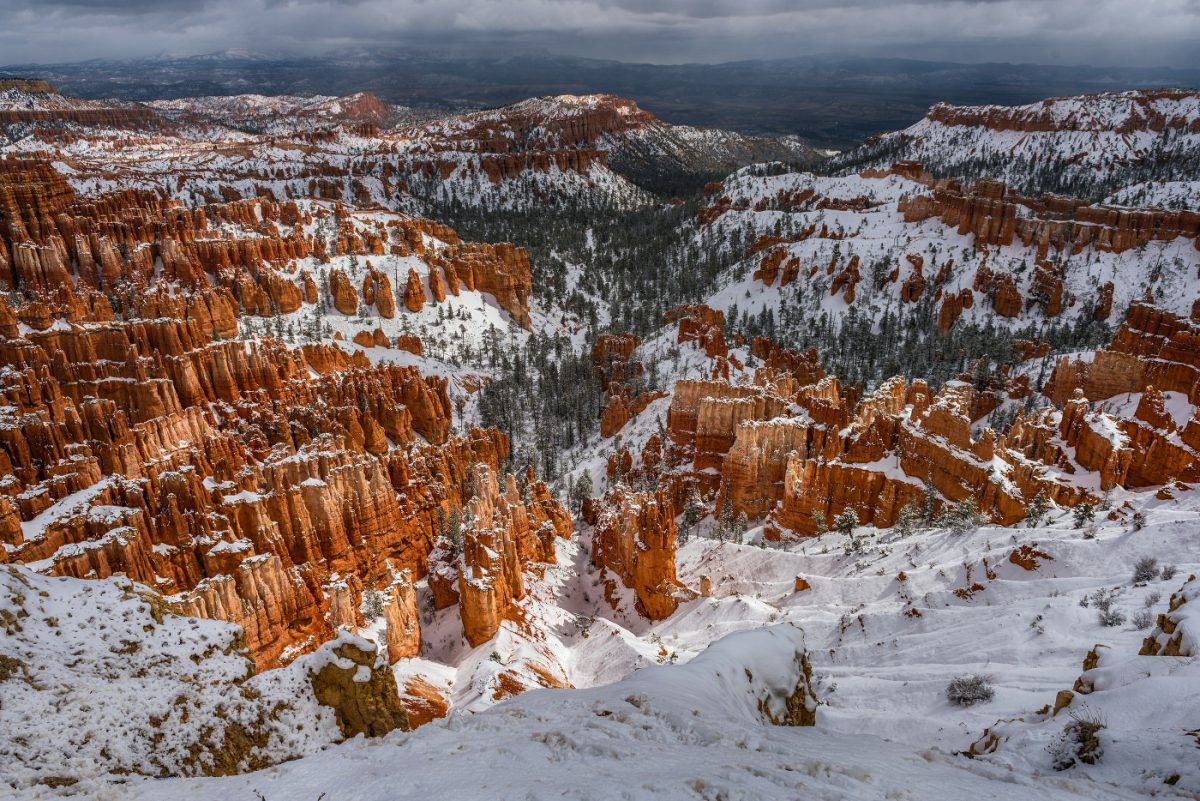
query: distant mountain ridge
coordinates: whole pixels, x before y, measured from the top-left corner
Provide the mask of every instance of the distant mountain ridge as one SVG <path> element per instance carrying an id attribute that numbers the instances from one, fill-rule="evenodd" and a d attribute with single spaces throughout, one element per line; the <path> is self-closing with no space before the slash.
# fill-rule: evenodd
<path id="1" fill-rule="evenodd" d="M 889 167 L 895 161 L 918 161 L 935 176 L 967 179 L 992 176 L 1029 195 L 1048 192 L 1100 199 L 1123 188 L 1142 183 L 1191 182 L 1200 174 L 1200 91 L 1185 89 L 1157 89 L 1050 98 L 1022 106 L 958 106 L 947 103 L 934 104 L 923 119 L 906 129 L 871 138 L 860 148 L 833 159 L 830 166 L 845 172 Z"/>
<path id="2" fill-rule="evenodd" d="M 409 51 L 363 50 L 325 55 L 293 57 L 230 53 L 189 57 L 2 67 L 13 76 L 43 78 L 58 83 L 66 93 L 90 98 L 116 96 L 139 100 L 253 93 L 268 95 L 345 95 L 366 90 L 393 104 L 444 111 L 504 106 L 535 96 L 606 93 L 628 97 L 668 122 L 771 135 L 797 134 L 815 146 L 844 150 L 881 131 L 902 129 L 918 120 L 933 103 L 1020 105 L 1046 97 L 1164 86 L 1200 87 L 1200 69 L 1157 69 L 931 62 L 901 59 L 822 57 L 684 65 L 635 64 L 539 53 L 492 55 L 444 55 Z"/>
<path id="3" fill-rule="evenodd" d="M 14 87 L 0 92 L 0 135 L 18 149 L 43 149 L 63 136 L 74 140 L 126 140 L 129 133 L 152 135 L 147 159 L 97 161 L 92 183 L 80 187 L 99 190 L 105 170 L 130 169 L 126 179 L 147 186 L 165 181 L 202 193 L 247 192 L 249 184 L 232 189 L 229 174 L 210 175 L 204 159 L 184 170 L 197 159 L 196 142 L 236 154 L 256 192 L 277 196 L 317 195 L 384 205 L 402 201 L 412 211 L 427 202 L 460 202 L 472 207 L 524 206 L 549 196 L 630 206 L 651 201 L 647 191 L 663 196 L 686 194 L 741 167 L 766 160 L 811 167 L 824 157 L 796 138 L 755 137 L 722 130 L 670 125 L 626 98 L 604 95 L 540 97 L 492 110 L 454 114 L 423 112 L 386 103 L 369 91 L 341 97 L 245 94 L 150 101 L 86 100 L 57 93 L 49 83 L 25 83 L 39 92 Z M 294 147 L 277 147 L 276 138 L 295 138 L 309 150 L 298 159 Z M 244 159 L 244 147 L 257 150 L 254 158 Z M 161 159 L 170 152 L 180 161 Z"/>
<path id="4" fill-rule="evenodd" d="M 317 126 L 344 123 L 366 123 L 388 127 L 400 121 L 407 109 L 388 105 L 369 92 L 360 92 L 344 97 L 319 95 L 310 97 L 284 95 L 272 97 L 250 94 L 152 101 L 145 104 L 168 116 L 184 119 L 201 118 L 233 127 L 265 132 L 307 125 Z"/>

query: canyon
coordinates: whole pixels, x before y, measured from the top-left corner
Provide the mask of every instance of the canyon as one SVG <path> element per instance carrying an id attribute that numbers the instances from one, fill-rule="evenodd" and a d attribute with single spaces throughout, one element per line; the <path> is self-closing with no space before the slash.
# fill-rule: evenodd
<path id="1" fill-rule="evenodd" d="M 332 639 L 339 626 L 360 626 L 363 588 L 375 586 L 389 593 L 387 648 L 393 661 L 421 650 L 412 581 L 424 577 L 447 519 L 471 507 L 480 526 L 485 509 L 503 513 L 513 560 L 503 565 L 517 584 L 526 562 L 547 560 L 542 524 L 550 524 L 551 537 L 571 534 L 570 519 L 537 479 L 522 474 L 523 504 L 512 475 L 503 494 L 494 478 L 508 457 L 509 441 L 499 430 L 455 427 L 447 379 L 393 363 L 372 363 L 364 353 L 392 343 L 380 329 L 353 353 L 321 341 L 290 347 L 276 339 L 238 341 L 238 325 L 245 317 L 300 313 L 326 302 L 342 317 L 368 303 L 386 320 L 396 314 L 388 274 L 367 269 L 360 294 L 343 269 L 327 263 L 390 255 L 424 264 L 426 276 L 444 276 L 453 296 L 487 291 L 518 327 L 527 322 L 528 260 L 518 248 L 461 243 L 450 229 L 400 215 L 360 226 L 338 205 L 250 200 L 192 209 L 135 191 L 82 199 L 46 161 L 0 160 L 0 206 L 4 211 L 2 279 L 9 293 L 0 313 L 4 334 L 3 561 L 32 565 L 52 575 L 99 579 L 119 574 L 154 588 L 180 613 L 237 623 L 245 632 L 245 645 L 260 670 L 284 664 Z M 460 606 L 468 631 L 480 616 L 496 616 L 499 598 L 479 598 L 465 578 Z M 494 571 L 482 544 L 463 553 L 463 576 Z M 311 230 L 326 220 L 338 238 L 324 241 Z M 298 264 L 324 260 L 328 279 Z"/>
<path id="2" fill-rule="evenodd" d="M 97 101 L 60 96 L 48 82 L 4 79 L 0 96 L 0 671 L 0 747 L 16 757 L 0 784 L 26 794 L 197 794 L 330 792 L 362 767 L 374 798 L 406 771 L 405 792 L 476 792 L 474 766 L 516 759 L 551 790 L 585 787 L 561 776 L 628 765 L 645 792 L 762 798 L 951 786 L 1012 797 L 1116 798 L 1173 787 L 1195 793 L 1194 737 L 1170 701 L 1192 693 L 1194 648 L 1195 527 L 1200 519 L 1200 215 L 1179 186 L 1198 128 L 1194 91 L 1167 90 L 1053 99 L 1024 108 L 935 106 L 921 123 L 825 161 L 800 141 L 671 125 L 618 95 L 554 95 L 487 110 L 438 114 L 389 105 L 370 93 Z M 1092 704 L 1111 717 L 1108 762 L 1059 782 L 1043 745 Z M 1120 188 L 1088 156 L 1070 160 L 1055 183 L 1030 164 L 1037 147 L 1088 153 L 1121 136 Z M 1003 692 L 974 709 L 944 698 L 945 683 L 987 668 Z M 845 755 L 873 751 L 896 771 L 845 773 Z M 737 770 L 696 767 L 695 736 Z M 459 750 L 480 760 L 446 777 L 445 755 Z M 1127 609 L 1132 628 L 1104 621 L 1110 608 Z"/>

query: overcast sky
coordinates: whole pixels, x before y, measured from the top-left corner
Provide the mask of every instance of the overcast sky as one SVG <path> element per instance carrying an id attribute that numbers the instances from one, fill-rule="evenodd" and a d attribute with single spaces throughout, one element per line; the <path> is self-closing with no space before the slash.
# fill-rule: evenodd
<path id="1" fill-rule="evenodd" d="M 428 45 L 488 49 L 501 46 L 607 58 L 665 63 L 787 57 L 820 53 L 897 56 L 935 60 L 1155 66 L 1196 66 L 1200 61 L 1200 0 L 914 0 L 908 3 L 879 0 L 605 0 L 0 0 L 0 64 L 63 62 L 99 58 L 197 54 L 236 48 L 267 53 L 316 53 L 362 45 Z"/>

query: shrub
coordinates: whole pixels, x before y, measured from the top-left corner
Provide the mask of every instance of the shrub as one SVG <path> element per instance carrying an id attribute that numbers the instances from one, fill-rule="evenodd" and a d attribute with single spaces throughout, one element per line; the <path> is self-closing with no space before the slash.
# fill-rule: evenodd
<path id="1" fill-rule="evenodd" d="M 1144 606 L 1148 608 L 1152 607 L 1158 603 L 1161 599 L 1161 593 L 1155 591 L 1148 594 L 1144 600 Z"/>
<path id="2" fill-rule="evenodd" d="M 1171 580 L 1176 575 L 1178 568 L 1174 565 L 1164 565 L 1161 571 L 1160 578 L 1165 581 Z"/>
<path id="3" fill-rule="evenodd" d="M 847 536 L 851 536 L 854 530 L 860 523 L 858 516 L 853 509 L 847 508 L 837 516 L 834 522 L 835 529 L 840 533 Z"/>
<path id="4" fill-rule="evenodd" d="M 1126 619 L 1124 613 L 1117 609 L 1106 608 L 1100 610 L 1098 617 L 1101 625 L 1107 627 L 1114 627 L 1122 625 Z"/>
<path id="5" fill-rule="evenodd" d="M 1103 747 L 1099 738 L 1099 732 L 1107 726 L 1099 719 L 1072 715 L 1072 719 L 1064 728 L 1058 739 L 1048 746 L 1054 769 L 1060 771 L 1068 769 L 1080 763 L 1092 765 L 1100 761 L 1103 755 Z"/>
<path id="6" fill-rule="evenodd" d="M 1135 565 L 1132 581 L 1135 583 L 1142 583 L 1154 580 L 1159 574 L 1159 568 L 1157 560 L 1152 557 L 1142 557 Z"/>
<path id="7" fill-rule="evenodd" d="M 978 703 L 990 702 L 994 696 L 994 690 L 991 685 L 991 676 L 973 674 L 956 677 L 950 682 L 945 691 L 947 699 L 953 704 L 965 707 L 969 707 Z"/>
<path id="8" fill-rule="evenodd" d="M 1152 612 L 1147 608 L 1139 611 L 1133 615 L 1131 622 L 1137 629 L 1142 630 L 1149 628 L 1153 623 L 1155 618 Z"/>
<path id="9" fill-rule="evenodd" d="M 1103 589 L 1099 589 L 1093 593 L 1090 599 L 1092 605 L 1099 610 L 1105 612 L 1109 610 L 1115 599 L 1115 593 Z M 1081 603 L 1081 606 L 1088 606 Z"/>
<path id="10" fill-rule="evenodd" d="M 1134 513 L 1131 519 L 1132 525 L 1135 531 L 1141 530 L 1145 525 L 1146 521 L 1146 517 L 1144 513 L 1140 511 Z"/>
<path id="11" fill-rule="evenodd" d="M 1081 503 L 1074 508 L 1073 515 L 1075 528 L 1079 529 L 1084 527 L 1088 523 L 1092 522 L 1095 517 L 1095 511 L 1093 506 L 1088 503 Z"/>

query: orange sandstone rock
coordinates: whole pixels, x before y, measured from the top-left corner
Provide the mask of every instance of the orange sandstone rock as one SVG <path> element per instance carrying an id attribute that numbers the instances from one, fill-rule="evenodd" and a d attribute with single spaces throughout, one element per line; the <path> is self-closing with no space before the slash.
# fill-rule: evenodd
<path id="1" fill-rule="evenodd" d="M 613 581 L 615 580 L 635 592 L 637 611 L 652 620 L 660 620 L 674 612 L 680 601 L 689 597 L 690 593 L 675 577 L 675 545 L 677 533 L 673 508 L 661 489 L 656 493 L 635 493 L 619 486 L 606 493 L 595 529 L 591 559 L 595 565 L 611 574 L 607 594 L 612 601 Z"/>
<path id="2" fill-rule="evenodd" d="M 410 269 L 404 293 L 404 300 L 405 306 L 409 311 L 414 313 L 419 311 L 424 307 L 426 300 L 424 289 L 419 276 L 415 270 Z"/>

